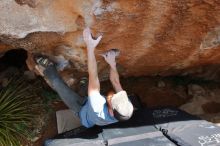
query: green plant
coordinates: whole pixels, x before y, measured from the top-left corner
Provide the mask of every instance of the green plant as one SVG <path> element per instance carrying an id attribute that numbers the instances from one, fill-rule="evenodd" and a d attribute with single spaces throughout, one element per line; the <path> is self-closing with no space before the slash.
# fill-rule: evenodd
<path id="1" fill-rule="evenodd" d="M 52 105 L 55 101 L 56 102 L 62 101 L 57 93 L 50 89 L 42 88 L 37 92 L 40 93 L 39 96 L 42 97 L 42 102 L 45 110 L 49 113 L 54 112 L 54 108 L 53 110 Z"/>
<path id="2" fill-rule="evenodd" d="M 12 78 L 7 86 L 1 90 L 0 95 L 0 146 L 17 146 L 21 145 L 21 141 L 30 137 L 31 133 L 29 128 L 31 123 L 34 118 L 34 114 L 33 114 L 32 110 L 37 104 L 35 98 L 35 94 L 31 91 L 32 86 L 28 85 L 23 78 L 15 79 L 17 78 Z"/>

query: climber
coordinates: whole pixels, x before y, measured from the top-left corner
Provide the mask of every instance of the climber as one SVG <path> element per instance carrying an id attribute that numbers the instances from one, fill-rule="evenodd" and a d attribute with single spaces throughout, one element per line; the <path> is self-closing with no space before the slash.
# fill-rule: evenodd
<path id="1" fill-rule="evenodd" d="M 59 95 L 66 105 L 73 111 L 74 115 L 80 118 L 82 125 L 88 128 L 97 125 L 106 125 L 120 121 L 124 121 L 129 119 L 133 113 L 133 106 L 128 97 L 126 92 L 122 88 L 119 80 L 119 76 L 117 71 L 115 58 L 119 55 L 119 51 L 112 49 L 103 54 L 102 55 L 107 63 L 109 64 L 110 68 L 110 80 L 117 94 L 109 94 L 106 98 L 100 94 L 100 83 L 98 78 L 97 67 L 96 59 L 94 53 L 96 47 L 103 36 L 99 36 L 97 39 L 93 39 L 89 28 L 85 28 L 83 32 L 83 37 L 85 42 L 87 46 L 88 62 L 88 71 L 89 75 L 88 88 L 88 97 L 87 101 L 83 104 L 81 102 L 82 97 L 81 97 L 67 86 L 58 74 L 57 69 L 56 71 L 55 64 L 49 58 L 43 55 L 35 55 L 34 59 L 37 65 L 36 66 L 37 71 L 42 75 L 45 79 Z"/>

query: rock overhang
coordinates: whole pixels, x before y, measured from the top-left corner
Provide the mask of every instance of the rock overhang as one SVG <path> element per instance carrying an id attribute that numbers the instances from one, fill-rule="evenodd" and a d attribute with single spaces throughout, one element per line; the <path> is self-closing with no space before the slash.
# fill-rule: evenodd
<path id="1" fill-rule="evenodd" d="M 79 0 L 58 0 L 54 1 L 46 0 L 9 0 L 0 2 L 0 10 L 0 52 L 4 52 L 11 49 L 22 48 L 29 52 L 29 58 L 27 62 L 32 70 L 34 65 L 31 60 L 31 53 L 42 53 L 48 55 L 60 64 L 60 69 L 67 80 L 74 76 L 79 77 L 86 74 L 87 70 L 87 58 L 85 45 L 82 38 L 82 30 L 87 26 L 92 29 L 94 36 L 103 35 L 103 38 L 96 50 L 97 58 L 100 76 L 104 81 L 108 75 L 108 66 L 99 55 L 110 48 L 118 48 L 121 54 L 118 60 L 118 65 L 120 74 L 125 77 L 134 76 L 150 76 L 187 75 L 200 76 L 204 78 L 209 78 L 211 74 L 218 72 L 220 53 L 220 13 L 219 15 L 220 3 L 217 1 L 177 1 L 179 0 L 168 1 L 164 0 L 160 1 L 135 1 L 131 0 L 127 1 L 123 0 L 117 1 L 87 0 L 83 1 Z M 212 79 L 219 78 L 217 73 Z"/>

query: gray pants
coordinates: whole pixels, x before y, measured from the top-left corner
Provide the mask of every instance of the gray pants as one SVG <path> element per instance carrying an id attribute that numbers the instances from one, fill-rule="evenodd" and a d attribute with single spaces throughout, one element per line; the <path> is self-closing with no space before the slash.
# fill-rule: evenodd
<path id="1" fill-rule="evenodd" d="M 82 106 L 83 100 L 83 98 L 81 97 L 68 86 L 62 79 L 59 75 L 55 67 L 53 66 L 49 66 L 45 69 L 44 74 L 45 78 L 49 81 L 53 88 L 59 95 L 60 97 L 63 101 L 68 107 L 70 109 L 71 109 L 76 116 L 79 117 L 79 113 Z"/>

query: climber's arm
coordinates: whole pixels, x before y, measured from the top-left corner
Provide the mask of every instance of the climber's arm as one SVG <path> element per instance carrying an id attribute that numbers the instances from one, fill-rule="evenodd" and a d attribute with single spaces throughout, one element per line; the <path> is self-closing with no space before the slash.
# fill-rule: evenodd
<path id="1" fill-rule="evenodd" d="M 115 65 L 110 65 L 110 80 L 116 92 L 119 92 L 123 90 L 121 85 L 120 82 L 119 76 L 116 66 L 116 62 Z"/>
<path id="2" fill-rule="evenodd" d="M 89 97 L 93 92 L 99 92 L 100 90 L 100 85 L 98 77 L 97 68 L 97 64 L 96 59 L 94 53 L 95 48 L 98 44 L 100 41 L 102 37 L 101 36 L 99 37 L 95 40 L 92 38 L 91 33 L 89 28 L 86 28 L 83 33 L 84 40 L 87 46 L 88 64 L 89 81 L 88 89 L 88 93 Z"/>
<path id="3" fill-rule="evenodd" d="M 112 49 L 113 50 L 110 50 L 104 54 L 102 55 L 105 59 L 105 61 L 109 64 L 110 68 L 110 80 L 116 92 L 119 92 L 123 90 L 121 85 L 120 83 L 119 76 L 116 65 L 116 59 L 115 59 L 118 54 L 118 52 Z"/>
<path id="4" fill-rule="evenodd" d="M 98 91 L 99 93 L 100 89 L 100 85 L 98 77 L 97 68 L 96 60 L 95 57 L 94 52 L 90 51 L 88 51 L 88 66 L 89 80 L 88 91 L 88 95 L 92 94 L 90 93 L 96 91 Z"/>

